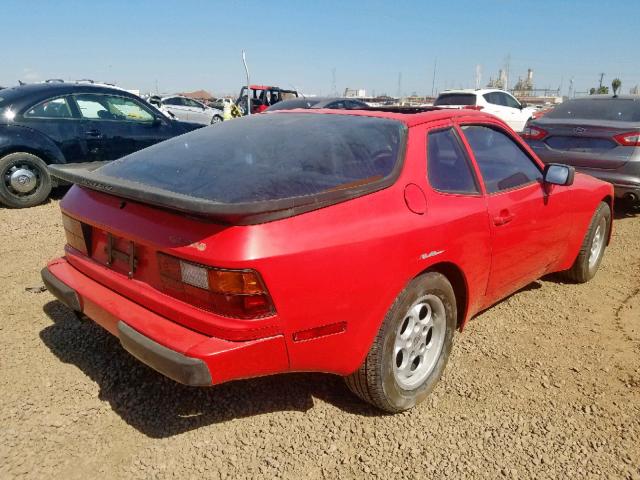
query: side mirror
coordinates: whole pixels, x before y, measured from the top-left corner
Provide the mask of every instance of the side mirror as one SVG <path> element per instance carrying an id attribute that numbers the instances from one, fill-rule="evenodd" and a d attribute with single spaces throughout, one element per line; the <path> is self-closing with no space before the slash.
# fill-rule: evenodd
<path id="1" fill-rule="evenodd" d="M 157 127 L 163 124 L 163 119 L 158 116 L 155 116 L 152 122 L 152 126 Z"/>
<path id="2" fill-rule="evenodd" d="M 545 166 L 544 173 L 544 182 L 548 184 L 557 185 L 568 186 L 573 184 L 575 173 L 574 167 L 562 164 L 550 163 Z"/>
<path id="3" fill-rule="evenodd" d="M 527 107 L 529 105 L 525 102 L 521 102 L 520 104 L 520 108 L 521 110 Z"/>

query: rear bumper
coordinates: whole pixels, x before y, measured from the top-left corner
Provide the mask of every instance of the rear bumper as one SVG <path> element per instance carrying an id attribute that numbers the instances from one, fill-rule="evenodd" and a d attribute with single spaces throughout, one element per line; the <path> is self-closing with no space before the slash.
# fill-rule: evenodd
<path id="1" fill-rule="evenodd" d="M 70 308 L 83 313 L 119 338 L 123 348 L 144 363 L 166 376 L 182 384 L 197 386 L 217 384 L 232 380 L 289 371 L 289 362 L 284 337 L 280 335 L 249 341 L 230 341 L 204 335 L 188 329 L 152 312 L 96 282 L 69 264 L 63 257 L 51 262 L 41 273 L 44 284 L 55 297 Z"/>

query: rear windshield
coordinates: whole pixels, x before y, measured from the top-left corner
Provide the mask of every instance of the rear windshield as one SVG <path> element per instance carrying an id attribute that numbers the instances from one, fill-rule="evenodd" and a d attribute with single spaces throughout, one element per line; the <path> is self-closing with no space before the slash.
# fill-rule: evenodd
<path id="1" fill-rule="evenodd" d="M 640 122 L 640 101 L 629 99 L 590 99 L 576 99 L 565 102 L 557 106 L 550 112 L 545 115 L 546 118 L 581 119 L 633 122 Z"/>
<path id="2" fill-rule="evenodd" d="M 169 191 L 220 203 L 247 203 L 307 196 L 364 185 L 388 177 L 394 171 L 404 139 L 405 128 L 402 123 L 393 120 L 360 116 L 293 113 L 280 113 L 269 115 L 254 115 L 197 130 L 193 132 L 161 143 L 113 162 L 98 170 L 101 175 L 120 178 Z"/>
<path id="3" fill-rule="evenodd" d="M 450 94 L 443 94 L 438 97 L 434 102 L 434 106 L 462 105 L 476 105 L 476 94 Z"/>

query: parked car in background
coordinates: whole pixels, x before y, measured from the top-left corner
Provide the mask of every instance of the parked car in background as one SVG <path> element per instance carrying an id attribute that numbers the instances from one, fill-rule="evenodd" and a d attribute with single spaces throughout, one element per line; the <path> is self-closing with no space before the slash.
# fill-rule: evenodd
<path id="1" fill-rule="evenodd" d="M 447 363 L 456 329 L 462 329 L 470 317 L 547 273 L 561 271 L 571 281 L 586 282 L 596 274 L 610 236 L 612 186 L 563 165 L 543 165 L 521 139 L 496 117 L 471 110 L 425 110 L 415 108 L 359 111 L 294 110 L 242 118 L 191 133 L 131 155 L 91 172 L 78 166 L 55 166 L 55 174 L 76 184 L 60 202 L 67 241 L 64 257 L 51 261 L 41 274 L 49 291 L 73 310 L 82 311 L 118 338 L 124 348 L 146 364 L 180 383 L 203 386 L 256 376 L 295 371 L 330 372 L 347 377 L 347 385 L 364 400 L 393 413 L 411 408 L 433 390 Z M 180 159 L 180 175 L 176 175 L 176 160 Z"/>
<path id="2" fill-rule="evenodd" d="M 29 207 L 43 202 L 48 196 L 53 184 L 46 165 L 56 164 L 113 160 L 156 143 L 200 127 L 200 125 L 173 121 L 166 118 L 156 109 L 137 96 L 117 88 L 80 83 L 50 82 L 3 89 L 0 94 L 0 203 L 13 208 Z"/>
<path id="3" fill-rule="evenodd" d="M 299 108 L 314 108 L 318 109 L 322 108 L 331 109 L 365 109 L 369 108 L 366 103 L 356 99 L 348 98 L 341 98 L 309 97 L 305 98 L 300 97 L 281 101 L 267 108 L 265 111 L 270 112 L 280 110 L 289 110 Z"/>
<path id="4" fill-rule="evenodd" d="M 153 96 L 149 101 L 161 110 L 167 111 L 178 120 L 202 124 L 205 125 L 215 124 L 223 121 L 223 111 L 219 109 L 210 107 L 198 101 L 180 95 L 161 97 Z"/>
<path id="5" fill-rule="evenodd" d="M 279 87 L 259 85 L 250 85 L 249 87 L 243 86 L 236 103 L 243 115 L 246 115 L 247 109 L 247 99 L 251 98 L 251 113 L 261 113 L 271 106 L 281 101 L 299 97 L 298 91 L 283 89 Z"/>
<path id="6" fill-rule="evenodd" d="M 640 204 L 640 96 L 634 95 L 617 96 L 605 95 L 594 95 L 566 101 L 541 117 L 530 121 L 522 136 L 543 161 L 547 163 L 559 162 L 574 166 L 579 170 L 611 183 L 614 185 L 616 197 L 624 199 L 634 205 Z"/>
<path id="7" fill-rule="evenodd" d="M 524 103 L 520 102 L 508 92 L 502 90 L 492 89 L 463 89 L 461 90 L 447 90 L 441 93 L 434 102 L 434 106 L 454 108 L 468 108 L 482 110 L 483 112 L 495 115 L 509 125 L 514 131 L 519 132 L 523 131 L 526 123 L 536 110 L 528 106 Z"/>

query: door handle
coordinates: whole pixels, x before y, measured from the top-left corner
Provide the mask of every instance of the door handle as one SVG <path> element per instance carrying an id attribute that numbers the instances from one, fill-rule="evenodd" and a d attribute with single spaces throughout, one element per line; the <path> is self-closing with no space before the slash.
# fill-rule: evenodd
<path id="1" fill-rule="evenodd" d="M 94 138 L 101 138 L 102 136 L 100 130 L 96 129 L 90 129 L 85 132 L 86 136 Z"/>
<path id="2" fill-rule="evenodd" d="M 515 216 L 515 215 L 511 213 L 507 210 L 501 210 L 500 215 L 493 217 L 494 225 L 499 226 L 505 225 L 506 224 L 512 221 Z"/>

